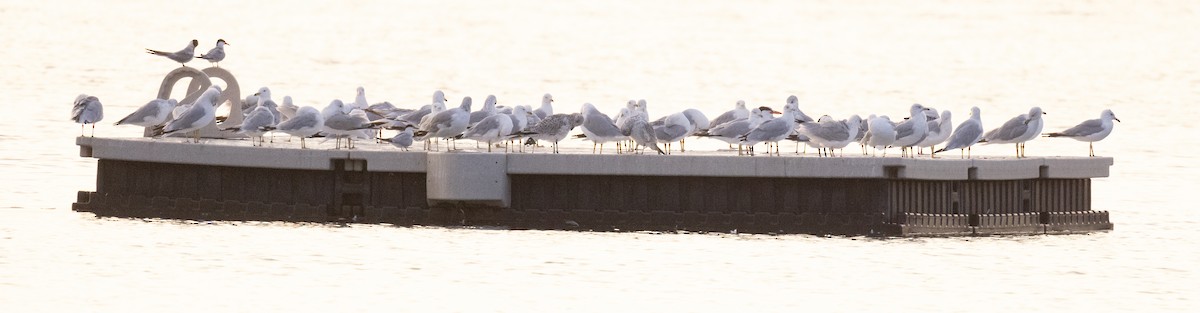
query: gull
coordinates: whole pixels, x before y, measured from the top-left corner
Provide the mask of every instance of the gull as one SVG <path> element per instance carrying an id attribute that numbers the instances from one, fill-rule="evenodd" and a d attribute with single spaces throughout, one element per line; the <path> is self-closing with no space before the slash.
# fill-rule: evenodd
<path id="1" fill-rule="evenodd" d="M 709 124 L 701 130 L 707 130 L 722 124 L 735 120 L 749 118 L 750 112 L 746 107 L 745 100 L 738 100 L 735 105 L 735 108 L 724 113 L 711 120 Z"/>
<path id="2" fill-rule="evenodd" d="M 535 115 L 537 115 L 539 119 L 543 119 L 549 116 L 554 114 L 553 112 L 552 103 L 554 100 L 551 94 L 547 93 L 548 94 L 544 94 L 541 105 L 539 108 L 533 111 Z"/>
<path id="3" fill-rule="evenodd" d="M 585 103 L 582 107 L 581 112 L 584 120 L 581 129 L 587 139 L 593 141 L 593 153 L 597 153 L 596 144 L 600 147 L 599 153 L 603 154 L 603 143 L 621 141 L 630 137 L 622 133 L 613 120 L 606 115 L 597 110 L 593 104 L 589 103 Z M 621 151 L 618 146 L 618 153 Z"/>
<path id="4" fill-rule="evenodd" d="M 533 114 L 527 111 L 524 106 L 518 106 L 511 108 L 511 114 L 504 114 L 509 117 L 512 124 L 512 131 L 506 136 L 516 136 L 518 132 L 524 131 L 528 126 L 529 119 Z M 509 150 L 506 141 L 506 152 Z M 519 147 L 523 148 L 523 144 Z"/>
<path id="5" fill-rule="evenodd" d="M 183 112 L 176 118 L 168 123 L 163 130 L 163 135 L 165 135 L 177 132 L 183 133 L 192 132 L 195 143 L 199 143 L 199 130 L 215 121 L 215 106 L 219 105 L 217 101 L 222 92 L 220 87 L 213 85 L 203 92 L 204 93 L 193 102 L 187 110 Z"/>
<path id="6" fill-rule="evenodd" d="M 422 139 L 437 138 L 447 139 L 448 140 L 463 133 L 467 128 L 470 116 L 470 109 L 472 102 L 471 97 L 465 97 L 459 107 L 450 109 L 426 116 L 418 126 Z M 453 148 L 448 146 L 448 151 Z"/>
<path id="7" fill-rule="evenodd" d="M 278 110 L 281 116 L 281 121 L 289 120 L 295 116 L 300 108 L 293 103 L 293 99 L 289 96 L 284 96 L 282 102 L 279 106 Z"/>
<path id="8" fill-rule="evenodd" d="M 276 124 L 274 114 L 265 106 L 260 105 L 245 117 L 241 125 L 222 129 L 228 131 L 236 131 L 237 133 L 249 136 L 252 140 L 252 145 L 257 146 L 261 146 L 263 141 L 262 135 L 273 129 Z"/>
<path id="9" fill-rule="evenodd" d="M 794 110 L 793 116 L 797 121 L 810 122 L 815 121 L 811 117 L 803 113 L 799 108 L 798 97 L 794 95 L 792 95 L 787 98 L 785 107 L 785 111 L 789 110 L 789 108 Z"/>
<path id="10" fill-rule="evenodd" d="M 338 111 L 331 116 L 326 118 L 323 124 L 324 126 L 323 131 L 338 138 L 347 137 L 347 143 L 346 148 L 353 149 L 353 137 L 362 135 L 362 130 L 372 129 L 382 122 L 374 122 L 368 121 L 364 115 L 346 113 Z M 335 144 L 335 149 L 340 149 L 340 145 Z M 339 100 L 334 100 L 340 104 L 345 105 Z"/>
<path id="11" fill-rule="evenodd" d="M 766 106 L 762 106 L 752 111 L 747 118 L 739 119 L 718 125 L 705 131 L 698 132 L 696 136 L 716 139 L 731 144 L 738 144 L 738 150 L 740 156 L 742 153 L 742 146 L 739 137 L 749 132 L 763 122 L 769 119 L 773 113 L 780 113 Z"/>
<path id="12" fill-rule="evenodd" d="M 288 134 L 296 137 L 300 137 L 302 150 L 306 148 L 305 143 L 305 138 L 313 136 L 320 132 L 324 129 L 324 117 L 319 111 L 308 105 L 297 110 L 295 115 L 274 127 L 274 130 Z"/>
<path id="13" fill-rule="evenodd" d="M 997 144 L 1012 143 L 1016 145 L 1016 155 L 1019 159 L 1025 156 L 1024 143 L 1039 136 L 1043 127 L 1043 122 L 1042 115 L 1045 114 L 1040 107 L 1034 107 L 1026 114 L 1021 114 L 1012 118 L 1006 122 L 1000 127 L 992 130 L 985 133 L 982 140 L 987 144 Z"/>
<path id="14" fill-rule="evenodd" d="M 983 130 L 981 121 L 980 110 L 978 107 L 972 107 L 970 117 L 965 121 L 957 126 L 944 147 L 933 153 L 956 149 L 965 149 L 967 152 L 967 157 L 970 158 L 970 148 L 981 140 L 983 136 Z"/>
<path id="15" fill-rule="evenodd" d="M 559 153 L 558 148 L 558 142 L 565 138 L 573 128 L 584 124 L 584 117 L 580 114 L 576 113 L 574 114 L 555 114 L 548 116 L 529 128 L 529 129 L 518 134 L 526 136 L 534 140 L 544 140 L 553 142 L 553 153 Z"/>
<path id="16" fill-rule="evenodd" d="M 178 105 L 177 100 L 173 99 L 166 100 L 162 99 L 153 99 L 124 118 L 115 123 L 115 125 L 134 125 L 151 128 L 158 127 L 170 120 L 173 109 Z"/>
<path id="17" fill-rule="evenodd" d="M 428 112 L 418 118 L 415 124 L 422 124 L 426 122 L 426 120 L 430 118 L 434 115 L 443 111 L 447 109 L 445 102 L 447 100 L 440 90 L 437 90 L 434 95 L 434 100 L 430 107 Z"/>
<path id="18" fill-rule="evenodd" d="M 886 116 L 877 116 L 872 115 L 867 122 L 868 129 L 862 140 L 863 144 L 874 148 L 877 150 L 884 149 L 884 156 L 886 156 L 886 147 L 894 143 L 897 137 L 897 133 L 894 126 Z M 874 151 L 871 153 L 874 155 Z"/>
<path id="19" fill-rule="evenodd" d="M 896 125 L 895 129 L 896 133 L 896 138 L 892 145 L 898 147 L 902 150 L 902 156 L 908 155 L 912 157 L 911 153 L 908 152 L 908 149 L 920 143 L 928 134 L 929 129 L 925 112 L 925 107 L 919 104 L 913 104 L 910 108 L 910 118 Z"/>
<path id="20" fill-rule="evenodd" d="M 657 152 L 661 155 L 666 154 L 662 149 L 658 147 L 656 138 L 653 127 L 643 120 L 634 120 L 630 126 L 631 130 L 630 138 L 638 145 L 642 146 L 643 151 L 645 147 L 649 147 Z"/>
<path id="21" fill-rule="evenodd" d="M 654 133 L 658 142 L 663 142 L 667 153 L 671 153 L 671 142 L 680 141 L 690 135 L 694 130 L 694 125 L 688 119 L 684 113 L 678 112 L 667 116 L 656 121 L 651 124 L 654 129 Z"/>
<path id="22" fill-rule="evenodd" d="M 830 149 L 828 156 L 832 156 L 832 149 L 841 149 L 854 140 L 854 136 L 858 131 L 863 120 L 857 115 L 852 115 L 846 122 L 829 120 L 825 121 L 800 123 L 797 129 L 798 133 L 809 138 L 811 143 L 815 143 L 819 148 Z"/>
<path id="23" fill-rule="evenodd" d="M 763 122 L 749 132 L 739 137 L 743 144 L 750 147 L 750 155 L 754 156 L 753 147 L 754 145 L 761 142 L 772 143 L 776 143 L 785 138 L 795 129 L 797 120 L 792 110 L 785 110 L 780 117 Z M 776 148 L 776 155 L 779 154 L 778 148 Z M 770 154 L 769 145 L 768 146 L 768 155 Z"/>
<path id="24" fill-rule="evenodd" d="M 469 124 L 473 125 L 480 122 L 484 119 L 490 116 L 497 114 L 496 103 L 497 105 L 497 98 L 493 95 L 489 95 L 486 99 L 483 106 L 480 110 L 470 113 L 470 120 Z"/>
<path id="25" fill-rule="evenodd" d="M 146 49 L 148 53 L 155 55 L 162 56 L 177 62 L 184 66 L 184 64 L 190 61 L 194 58 L 194 48 L 198 46 L 198 40 L 192 39 L 188 46 L 176 52 L 167 52 L 156 50 Z"/>
<path id="26" fill-rule="evenodd" d="M 696 109 L 687 109 L 682 112 L 692 126 L 690 131 L 687 136 L 690 136 L 695 134 L 703 129 L 707 128 L 710 123 L 709 119 L 700 111 Z M 684 142 L 686 137 L 679 139 L 680 145 L 680 151 L 684 153 Z"/>
<path id="27" fill-rule="evenodd" d="M 356 88 L 356 93 L 355 100 L 351 106 L 354 109 L 358 109 L 363 110 L 368 109 L 369 105 L 365 97 L 365 88 L 361 86 Z"/>
<path id="28" fill-rule="evenodd" d="M 195 58 L 204 59 L 214 64 L 215 67 L 219 67 L 219 62 L 225 58 L 224 46 L 229 44 L 223 39 L 218 39 L 215 47 L 211 49 L 206 53 L 202 54 Z"/>
<path id="29" fill-rule="evenodd" d="M 405 151 L 409 151 L 409 147 L 413 144 L 414 139 L 413 138 L 414 135 L 412 127 L 405 127 L 401 132 L 394 136 L 385 140 L 390 143 L 390 144 Z"/>
<path id="30" fill-rule="evenodd" d="M 925 139 L 916 145 L 921 149 L 929 146 L 931 153 L 931 158 L 934 157 L 934 148 L 935 146 L 944 142 L 949 138 L 953 130 L 952 117 L 950 110 L 943 110 L 938 118 L 927 123 L 928 127 L 928 134 Z"/>
<path id="31" fill-rule="evenodd" d="M 542 118 L 538 116 L 532 108 L 531 106 L 527 105 L 523 105 L 525 111 L 529 112 L 527 125 L 527 129 L 524 130 L 527 130 L 529 126 L 530 127 L 537 124 Z"/>
<path id="32" fill-rule="evenodd" d="M 80 94 L 74 101 L 71 118 L 72 121 L 81 124 L 81 138 L 83 135 L 83 131 L 86 124 L 92 124 L 92 138 L 94 134 L 95 123 L 103 119 L 103 107 L 97 97 L 84 94 Z"/>
<path id="33" fill-rule="evenodd" d="M 1121 122 L 1110 109 L 1106 109 L 1101 114 L 1100 118 L 1087 120 L 1075 126 L 1061 132 L 1049 133 L 1045 137 L 1061 137 L 1070 138 L 1089 143 L 1089 157 L 1095 157 L 1093 146 L 1094 142 L 1102 140 L 1110 134 L 1114 127 L 1113 121 Z"/>
<path id="34" fill-rule="evenodd" d="M 268 109 L 272 115 L 273 120 L 273 124 L 278 124 L 281 120 L 282 115 L 278 109 L 279 105 L 271 99 L 271 93 L 268 87 L 261 87 L 254 95 L 258 101 L 256 107 L 264 107 Z"/>
<path id="35" fill-rule="evenodd" d="M 627 103 L 625 107 L 621 108 L 615 116 L 614 120 L 614 124 L 620 128 L 627 136 L 629 132 L 625 130 L 629 127 L 626 125 L 630 116 L 634 114 L 637 104 L 636 100 L 630 99 Z"/>
<path id="36" fill-rule="evenodd" d="M 492 144 L 505 138 L 512 133 L 513 125 L 513 121 L 508 115 L 500 114 L 495 114 L 485 118 L 476 124 L 471 128 L 461 135 L 462 138 L 473 140 L 477 142 L 486 142 L 488 146 L 488 152 L 492 152 Z"/>

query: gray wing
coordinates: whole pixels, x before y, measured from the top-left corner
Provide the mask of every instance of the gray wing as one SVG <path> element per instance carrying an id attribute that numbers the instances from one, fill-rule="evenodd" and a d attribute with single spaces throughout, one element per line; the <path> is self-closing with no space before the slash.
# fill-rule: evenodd
<path id="1" fill-rule="evenodd" d="M 942 150 L 946 150 L 964 148 L 973 145 L 978 141 L 982 134 L 982 127 L 975 119 L 967 119 L 955 129 L 950 139 Z"/>
<path id="2" fill-rule="evenodd" d="M 731 110 L 726 112 L 712 120 L 706 128 L 711 129 L 723 124 L 736 120 L 735 111 Z"/>
<path id="3" fill-rule="evenodd" d="M 733 138 L 743 135 L 751 131 L 748 119 L 740 119 L 719 125 L 710 129 L 708 134 L 717 136 Z"/>
<path id="4" fill-rule="evenodd" d="M 605 116 L 601 115 L 593 115 L 586 119 L 582 127 L 594 134 L 601 137 L 617 137 L 624 136 L 620 129 Z"/>
<path id="5" fill-rule="evenodd" d="M 250 130 L 262 130 L 262 128 L 273 125 L 274 118 L 273 117 L 269 110 L 256 110 L 244 120 L 240 127 L 243 132 Z"/>
<path id="6" fill-rule="evenodd" d="M 530 131 L 539 134 L 555 134 L 565 126 L 567 115 L 555 114 L 541 120 L 530 129 Z"/>
<path id="7" fill-rule="evenodd" d="M 1080 124 L 1058 133 L 1063 136 L 1074 137 L 1079 137 L 1091 135 L 1103 131 L 1104 129 L 1103 125 L 1100 119 L 1092 119 L 1083 122 Z"/>
<path id="8" fill-rule="evenodd" d="M 654 128 L 654 133 L 658 140 L 664 141 L 686 135 L 687 133 L 687 128 L 682 125 L 665 125 L 661 127 Z"/>
<path id="9" fill-rule="evenodd" d="M 847 128 L 843 127 L 839 121 L 834 123 L 804 123 L 800 124 L 807 135 L 831 141 L 843 141 L 849 139 L 850 135 Z"/>
<path id="10" fill-rule="evenodd" d="M 420 129 L 430 132 L 436 132 L 443 128 L 449 127 L 452 121 L 453 117 L 453 110 L 448 110 L 439 112 L 431 117 L 421 125 Z"/>
<path id="11" fill-rule="evenodd" d="M 784 134 L 791 131 L 787 126 L 786 121 L 777 118 L 763 123 L 753 130 L 747 135 L 747 139 L 759 141 L 764 140 Z"/>
<path id="12" fill-rule="evenodd" d="M 470 119 L 469 124 L 472 125 L 478 123 L 482 121 L 486 118 L 492 115 L 492 112 L 480 111 L 475 111 L 470 113 Z"/>
<path id="13" fill-rule="evenodd" d="M 998 140 L 1007 141 L 1016 139 L 1022 135 L 1027 131 L 1028 127 L 1026 123 L 1028 117 L 1024 114 L 1022 114 L 1009 120 L 1001 126 L 1001 127 L 988 132 L 985 139 L 989 141 Z"/>
<path id="14" fill-rule="evenodd" d="M 895 128 L 896 132 L 896 138 L 900 138 L 912 135 L 914 131 L 913 119 L 910 119 L 898 124 L 897 124 Z"/>
<path id="15" fill-rule="evenodd" d="M 336 130 L 345 131 L 360 129 L 370 128 L 370 125 L 366 119 L 359 116 L 340 114 L 336 114 L 325 121 L 325 126 Z"/>
<path id="16" fill-rule="evenodd" d="M 164 133 L 168 133 L 192 127 L 196 124 L 205 116 L 204 111 L 199 105 L 195 105 L 183 112 L 181 116 L 167 124 L 164 128 Z"/>
<path id="17" fill-rule="evenodd" d="M 155 99 L 142 106 L 129 115 L 116 122 L 116 125 L 120 125 L 132 122 L 144 122 L 149 117 L 156 117 L 161 112 L 158 103 L 168 101 L 161 99 Z"/>
<path id="18" fill-rule="evenodd" d="M 413 140 L 413 135 L 410 133 L 404 132 L 406 133 L 401 133 L 395 136 L 391 141 L 404 147 L 412 146 Z"/>
<path id="19" fill-rule="evenodd" d="M 814 120 L 809 116 L 804 113 L 800 110 L 797 109 L 795 113 L 797 114 L 793 117 L 798 121 L 809 122 L 813 122 Z"/>
<path id="20" fill-rule="evenodd" d="M 484 118 L 473 127 L 463 134 L 463 137 L 467 138 L 480 136 L 487 132 L 500 129 L 499 118 L 506 118 L 508 117 L 503 117 L 491 118 Z"/>
<path id="21" fill-rule="evenodd" d="M 317 115 L 313 114 L 304 114 L 302 115 L 297 115 L 278 125 L 277 129 L 284 130 L 295 130 L 307 127 L 313 127 L 317 126 Z"/>
<path id="22" fill-rule="evenodd" d="M 632 126 L 631 131 L 631 137 L 637 144 L 652 148 L 653 150 L 658 151 L 660 154 L 664 152 L 657 145 L 657 141 L 654 134 L 655 130 L 647 123 L 639 121 Z"/>

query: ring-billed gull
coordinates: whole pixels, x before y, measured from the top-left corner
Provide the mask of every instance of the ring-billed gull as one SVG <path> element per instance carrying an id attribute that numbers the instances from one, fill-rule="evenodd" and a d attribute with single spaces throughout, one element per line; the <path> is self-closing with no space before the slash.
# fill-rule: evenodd
<path id="1" fill-rule="evenodd" d="M 862 139 L 863 145 L 874 148 L 872 155 L 874 156 L 877 150 L 884 150 L 883 156 L 886 156 L 886 147 L 894 143 L 896 139 L 897 133 L 894 126 L 886 116 L 872 116 L 867 119 L 867 131 Z"/>
<path id="2" fill-rule="evenodd" d="M 551 94 L 547 93 L 548 94 L 544 94 L 541 104 L 541 106 L 537 109 L 532 112 L 540 118 L 538 119 L 543 119 L 549 116 L 554 114 L 553 111 L 552 103 L 554 100 Z"/>
<path id="3" fill-rule="evenodd" d="M 1110 134 L 1114 127 L 1113 121 L 1120 122 L 1111 110 L 1107 109 L 1101 113 L 1101 118 L 1087 120 L 1075 126 L 1061 132 L 1047 133 L 1046 137 L 1065 137 L 1089 143 L 1089 157 L 1095 157 L 1093 143 L 1104 139 Z"/>
<path id="4" fill-rule="evenodd" d="M 654 129 L 655 136 L 658 142 L 664 143 L 665 151 L 669 154 L 671 151 L 671 142 L 680 141 L 693 133 L 694 126 L 683 112 L 678 112 L 659 119 L 651 124 Z"/>
<path id="5" fill-rule="evenodd" d="M 771 117 L 771 114 L 780 114 L 767 106 L 762 106 L 753 110 L 747 118 L 735 120 L 718 125 L 707 130 L 697 133 L 695 136 L 716 139 L 731 144 L 737 144 L 739 155 L 742 155 L 742 148 L 741 141 L 739 137 L 749 132 L 761 123 Z"/>
<path id="6" fill-rule="evenodd" d="M 895 129 L 896 133 L 896 140 L 890 145 L 900 148 L 902 152 L 902 156 L 913 156 L 910 148 L 918 144 L 925 139 L 928 134 L 928 123 L 925 107 L 919 104 L 913 104 L 910 108 L 910 117 L 906 120 L 896 125 Z"/>
<path id="7" fill-rule="evenodd" d="M 469 124 L 473 125 L 480 122 L 484 119 L 490 116 L 497 114 L 497 98 L 493 95 L 488 95 L 482 107 L 478 110 L 470 113 L 470 120 Z"/>
<path id="8" fill-rule="evenodd" d="M 250 137 L 254 146 L 261 146 L 264 140 L 261 136 L 272 129 L 276 126 L 274 114 L 265 106 L 259 106 L 248 115 L 247 115 L 240 125 L 223 129 L 227 131 L 235 131 L 240 134 Z"/>
<path id="9" fill-rule="evenodd" d="M 754 156 L 754 145 L 761 142 L 768 143 L 768 155 L 770 155 L 770 143 L 777 143 L 787 137 L 796 128 L 796 118 L 793 111 L 785 109 L 783 113 L 780 117 L 763 122 L 746 134 L 740 137 L 742 144 L 750 147 L 750 155 Z M 776 147 L 776 155 L 779 155 L 779 151 Z"/>
<path id="10" fill-rule="evenodd" d="M 279 124 L 275 128 L 276 131 L 282 132 L 296 137 L 300 137 L 302 149 L 306 148 L 305 143 L 305 138 L 315 135 L 324 129 L 324 118 L 320 112 L 312 107 L 306 106 L 299 109 L 293 117 Z"/>
<path id="11" fill-rule="evenodd" d="M 1042 115 L 1045 114 L 1040 107 L 1034 107 L 1026 114 L 1021 114 L 1012 118 L 1006 122 L 1000 127 L 987 132 L 983 137 L 983 142 L 990 144 L 997 144 L 1012 143 L 1016 145 L 1016 156 L 1019 158 L 1025 157 L 1024 143 L 1039 136 L 1043 127 L 1043 120 Z"/>
<path id="12" fill-rule="evenodd" d="M 405 127 L 401 132 L 394 136 L 385 140 L 390 143 L 390 144 L 405 151 L 408 151 L 414 140 L 413 137 L 414 135 L 412 127 Z"/>
<path id="13" fill-rule="evenodd" d="M 290 119 L 296 115 L 299 109 L 299 107 L 294 104 L 291 96 L 283 96 L 282 102 L 279 106 L 278 110 L 281 116 L 280 120 L 285 121 Z"/>
<path id="14" fill-rule="evenodd" d="M 852 115 L 846 122 L 832 120 L 802 123 L 798 124 L 798 133 L 807 136 L 811 142 L 816 144 L 820 148 L 829 150 L 828 156 L 832 156 L 832 149 L 841 149 L 853 141 L 862 123 L 861 117 L 857 115 Z"/>
<path id="15" fill-rule="evenodd" d="M 652 126 L 644 120 L 634 120 L 630 126 L 631 131 L 630 138 L 636 143 L 634 144 L 642 147 L 642 149 L 637 150 L 638 154 L 641 154 L 644 148 L 648 147 L 656 151 L 661 155 L 666 154 L 662 149 L 658 147 L 655 132 Z"/>
<path id="16" fill-rule="evenodd" d="M 528 137 L 534 140 L 543 140 L 553 142 L 553 153 L 559 153 L 558 148 L 558 143 L 568 135 L 571 130 L 583 124 L 585 118 L 580 114 L 576 113 L 574 114 L 557 114 L 551 115 L 541 120 L 526 131 L 519 133 Z"/>
<path id="17" fill-rule="evenodd" d="M 183 112 L 176 118 L 168 123 L 163 130 L 163 135 L 178 132 L 182 133 L 193 132 L 194 142 L 199 143 L 199 130 L 215 121 L 215 107 L 219 104 L 216 102 L 222 91 L 220 87 L 213 85 L 207 89 L 204 93 L 193 102 L 188 109 Z"/>
<path id="18" fill-rule="evenodd" d="M 103 119 L 103 107 L 97 97 L 84 94 L 80 94 L 74 101 L 73 106 L 71 120 L 81 124 L 81 138 L 83 135 L 83 131 L 86 124 L 92 124 L 92 136 L 94 137 L 95 124 Z"/>
<path id="19" fill-rule="evenodd" d="M 215 67 L 219 67 L 219 62 L 225 58 L 224 46 L 229 44 L 223 39 L 219 39 L 216 43 L 214 48 L 210 49 L 207 53 L 202 54 L 195 58 L 204 59 L 212 63 Z"/>
<path id="20" fill-rule="evenodd" d="M 621 141 L 630 137 L 624 135 L 611 118 L 597 110 L 593 104 L 589 103 L 584 103 L 581 109 L 581 113 L 584 119 L 581 129 L 587 140 L 593 141 L 593 153 L 598 153 L 602 153 L 604 143 Z M 599 144 L 599 152 L 595 148 Z M 621 150 L 618 146 L 618 154 Z"/>
<path id="21" fill-rule="evenodd" d="M 150 49 L 146 49 L 148 53 L 155 55 L 162 56 L 177 62 L 184 66 L 184 64 L 190 61 L 194 58 L 194 48 L 198 46 L 198 40 L 192 39 L 187 47 L 175 52 L 168 52 Z"/>
<path id="22" fill-rule="evenodd" d="M 810 122 L 815 121 L 811 117 L 802 112 L 799 108 L 798 97 L 794 95 L 792 95 L 787 98 L 784 111 L 788 111 L 789 109 L 793 110 L 792 115 L 797 121 Z"/>
<path id="23" fill-rule="evenodd" d="M 943 110 L 938 118 L 928 122 L 929 132 L 925 139 L 918 144 L 919 152 L 926 147 L 930 148 L 931 154 L 931 158 L 934 157 L 935 146 L 944 142 L 950 137 L 953 127 L 951 116 L 951 112 L 948 110 Z"/>
<path id="24" fill-rule="evenodd" d="M 462 138 L 473 140 L 477 142 L 486 142 L 488 147 L 488 152 L 492 152 L 493 143 L 500 141 L 507 137 L 512 131 L 513 127 L 512 120 L 509 116 L 501 114 L 495 114 L 485 118 L 476 124 L 471 128 L 462 134 Z"/>
<path id="25" fill-rule="evenodd" d="M 449 140 L 461 134 L 466 131 L 469 121 L 472 102 L 472 97 L 465 97 L 459 107 L 449 109 L 426 116 L 418 126 L 423 140 L 434 139 L 445 139 Z M 448 146 L 448 151 L 454 148 Z"/>
<path id="26" fill-rule="evenodd" d="M 367 120 L 365 114 L 355 114 L 338 112 L 326 118 L 323 124 L 325 132 L 339 138 L 346 137 L 347 141 L 347 149 L 353 149 L 353 138 L 362 135 L 362 130 L 370 130 L 383 122 L 372 122 Z M 340 145 L 335 145 L 335 149 L 340 149 Z M 340 103 L 340 100 L 333 100 Z"/>
<path id="27" fill-rule="evenodd" d="M 135 125 L 144 127 L 155 128 L 160 127 L 170 119 L 172 111 L 179 103 L 174 99 L 165 100 L 163 99 L 154 99 L 139 108 L 129 115 L 115 123 L 115 125 Z"/>
<path id="28" fill-rule="evenodd" d="M 934 152 L 935 153 L 956 149 L 962 149 L 966 150 L 968 159 L 970 158 L 971 146 L 979 142 L 983 136 L 983 131 L 979 107 L 972 107 L 970 117 L 962 123 L 958 125 L 944 147 Z"/>

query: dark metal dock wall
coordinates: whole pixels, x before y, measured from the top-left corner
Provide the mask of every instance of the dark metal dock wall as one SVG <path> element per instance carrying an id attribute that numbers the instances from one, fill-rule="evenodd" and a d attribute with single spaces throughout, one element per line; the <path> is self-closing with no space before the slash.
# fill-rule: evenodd
<path id="1" fill-rule="evenodd" d="M 194 165 L 100 159 L 98 163 L 97 189 L 80 209 L 109 216 L 223 220 L 308 221 L 318 222 L 344 220 L 409 224 L 416 220 L 423 220 L 425 212 L 425 173 L 367 172 L 363 163 L 356 169 L 347 170 L 339 160 L 331 164 L 331 170 L 304 170 Z"/>
<path id="2" fill-rule="evenodd" d="M 1040 212 L 1066 212 L 1091 210 L 1090 199 L 1090 179 L 1033 179 L 1029 180 L 955 181 L 889 180 L 891 213 L 960 214 L 1002 214 Z"/>
<path id="3" fill-rule="evenodd" d="M 578 223 L 580 228 L 595 230 L 629 229 L 642 230 L 675 230 L 728 231 L 736 229 L 749 232 L 869 234 L 883 232 L 879 228 L 886 219 L 887 199 L 887 181 L 875 179 L 823 179 L 666 176 L 548 175 L 511 175 L 512 203 L 509 224 L 517 227 L 540 228 L 567 228 L 564 223 Z"/>

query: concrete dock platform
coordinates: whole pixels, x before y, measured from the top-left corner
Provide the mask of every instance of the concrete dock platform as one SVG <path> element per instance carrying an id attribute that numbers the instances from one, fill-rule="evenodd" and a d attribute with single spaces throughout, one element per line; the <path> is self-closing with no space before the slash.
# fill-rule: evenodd
<path id="1" fill-rule="evenodd" d="M 955 156 L 945 158 L 756 156 L 740 157 L 721 152 L 691 152 L 673 155 L 592 154 L 576 153 L 556 154 L 398 151 L 388 146 L 363 145 L 354 150 L 298 149 L 290 145 L 250 147 L 244 141 L 211 139 L 201 144 L 184 143 L 177 139 L 79 137 L 81 156 L 98 159 L 96 192 L 81 191 L 74 209 L 104 216 L 175 218 L 184 219 L 389 223 L 401 225 L 477 225 L 528 229 L 737 231 L 742 232 L 896 236 L 1033 234 L 1083 232 L 1112 229 L 1107 212 L 1091 210 L 1091 178 L 1108 177 L 1113 158 L 1052 157 L 959 159 Z"/>

